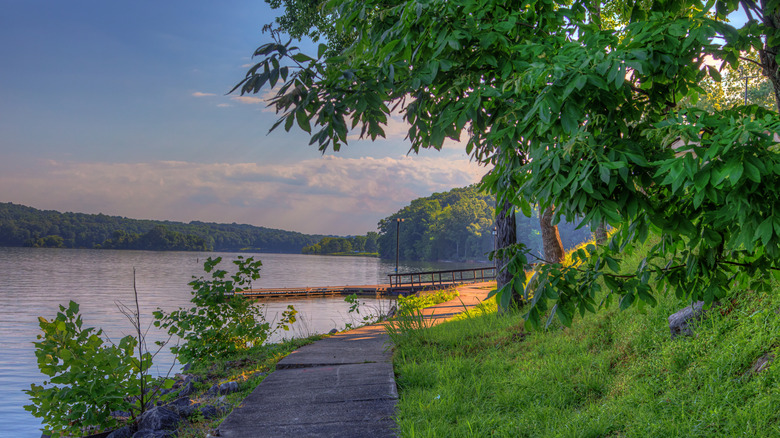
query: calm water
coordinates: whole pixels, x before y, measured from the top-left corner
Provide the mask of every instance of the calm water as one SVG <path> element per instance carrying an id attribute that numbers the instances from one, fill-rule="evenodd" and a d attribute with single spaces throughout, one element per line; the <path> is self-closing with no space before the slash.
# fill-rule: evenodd
<path id="1" fill-rule="evenodd" d="M 206 256 L 223 256 L 223 267 L 238 254 L 226 253 L 171 252 L 15 248 L 0 248 L 0 429 L 5 436 L 24 437 L 40 437 L 40 422 L 21 407 L 29 401 L 22 390 L 29 388 L 30 383 L 41 383 L 45 378 L 38 371 L 32 343 L 39 332 L 37 316 L 53 318 L 61 305 L 73 300 L 80 304 L 85 326 L 99 327 L 114 340 L 131 333 L 132 327 L 118 310 L 115 303 L 133 304 L 133 269 L 136 269 L 136 284 L 140 300 L 142 318 L 151 324 L 153 311 L 159 307 L 169 311 L 189 304 L 190 294 L 189 283 L 193 275 L 203 275 L 202 266 Z M 394 262 L 361 257 L 308 256 L 291 254 L 256 254 L 263 263 L 260 280 L 253 287 L 327 286 L 378 284 L 387 283 L 387 275 L 395 270 Z M 299 320 L 285 336 L 304 336 L 343 327 L 354 319 L 342 297 L 266 301 L 266 319 L 271 320 L 290 303 L 296 307 Z M 404 263 L 399 267 L 400 273 L 432 269 L 456 269 L 469 266 L 455 263 L 439 264 Z M 164 374 L 174 359 L 164 350 L 155 360 L 158 374 Z M 368 308 L 388 308 L 388 302 L 372 299 L 361 299 Z M 147 336 L 147 343 L 164 339 L 164 335 L 152 327 Z M 272 341 L 281 339 L 280 333 Z"/>

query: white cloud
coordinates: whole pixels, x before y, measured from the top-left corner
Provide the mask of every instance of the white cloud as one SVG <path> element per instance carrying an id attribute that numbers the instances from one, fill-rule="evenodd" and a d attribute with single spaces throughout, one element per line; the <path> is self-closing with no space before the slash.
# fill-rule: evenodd
<path id="1" fill-rule="evenodd" d="M 171 161 L 140 163 L 93 163 L 47 162 L 39 172 L 20 171 L 0 174 L 0 199 L 46 209 L 117 215 L 139 218 L 247 223 L 310 233 L 355 234 L 373 230 L 379 220 L 398 210 L 414 198 L 474 183 L 487 171 L 464 158 L 448 158 L 443 155 L 434 157 L 362 158 L 345 158 L 329 156 L 283 165 L 252 163 L 198 163 Z"/>
<path id="2" fill-rule="evenodd" d="M 247 96 L 232 96 L 231 99 L 232 100 L 242 103 L 247 104 L 260 104 L 265 103 L 264 99 L 259 97 Z"/>
<path id="3" fill-rule="evenodd" d="M 205 97 L 216 96 L 216 94 L 212 93 L 197 92 L 193 92 L 191 95 L 195 97 Z"/>
<path id="4" fill-rule="evenodd" d="M 215 105 L 220 108 L 231 107 L 232 105 L 225 103 L 222 103 Z"/>

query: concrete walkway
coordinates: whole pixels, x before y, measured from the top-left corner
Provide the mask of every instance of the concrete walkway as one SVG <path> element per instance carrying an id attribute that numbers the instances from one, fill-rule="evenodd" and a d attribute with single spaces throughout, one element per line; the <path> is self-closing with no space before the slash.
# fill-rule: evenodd
<path id="1" fill-rule="evenodd" d="M 219 426 L 220 437 L 230 438 L 295 437 L 395 437 L 395 405 L 398 398 L 393 370 L 390 340 L 384 329 L 384 325 L 380 323 L 341 333 L 300 348 L 281 360 L 275 369 Z M 480 283 L 458 287 L 460 298 L 424 310 L 424 314 L 436 324 L 444 321 L 484 300 L 496 283 Z"/>

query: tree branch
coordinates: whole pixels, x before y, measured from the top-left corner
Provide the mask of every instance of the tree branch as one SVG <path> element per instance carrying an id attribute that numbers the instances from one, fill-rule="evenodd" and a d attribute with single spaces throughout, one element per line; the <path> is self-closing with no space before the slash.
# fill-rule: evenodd
<path id="1" fill-rule="evenodd" d="M 739 59 L 750 62 L 762 68 L 763 70 L 763 65 L 759 62 L 749 58 L 741 56 L 739 56 Z"/>

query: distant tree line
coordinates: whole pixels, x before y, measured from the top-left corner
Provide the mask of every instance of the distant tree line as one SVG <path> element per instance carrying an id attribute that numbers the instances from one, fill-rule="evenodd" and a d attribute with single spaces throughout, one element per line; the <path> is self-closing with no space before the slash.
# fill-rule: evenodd
<path id="1" fill-rule="evenodd" d="M 369 232 L 364 236 L 338 237 L 326 237 L 317 243 L 303 248 L 302 254 L 316 254 L 320 255 L 331 254 L 349 254 L 353 253 L 368 254 L 378 254 L 378 242 L 379 234 L 376 232 Z"/>
<path id="2" fill-rule="evenodd" d="M 193 234 L 185 234 L 170 230 L 165 225 L 157 225 L 151 230 L 143 234 L 129 234 L 123 230 L 115 230 L 112 238 L 105 241 L 101 244 L 95 245 L 95 249 L 123 249 L 146 250 L 185 251 L 207 251 L 212 249 L 207 244 L 204 238 Z"/>
<path id="3" fill-rule="evenodd" d="M 300 233 L 241 224 L 222 224 L 194 221 L 189 223 L 132 219 L 101 214 L 65 213 L 50 210 L 46 211 L 11 203 L 0 203 L 0 246 L 60 247 L 67 248 L 124 248 L 162 250 L 178 248 L 190 250 L 197 248 L 204 250 L 227 251 L 251 250 L 261 252 L 300 253 L 302 248 L 317 243 L 324 235 L 308 235 Z"/>

